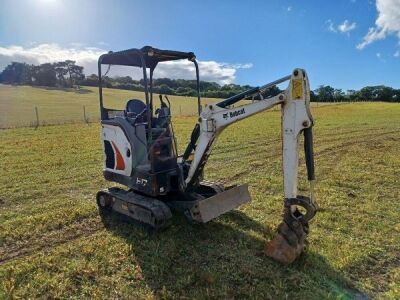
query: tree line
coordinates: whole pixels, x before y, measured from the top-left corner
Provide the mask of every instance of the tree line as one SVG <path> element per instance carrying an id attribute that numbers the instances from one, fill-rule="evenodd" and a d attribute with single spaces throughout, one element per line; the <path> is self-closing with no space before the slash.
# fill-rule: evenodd
<path id="1" fill-rule="evenodd" d="M 195 80 L 160 78 L 155 78 L 153 81 L 153 92 L 161 94 L 184 96 L 190 96 L 194 97 L 197 96 L 197 81 Z M 200 81 L 200 86 L 201 96 L 213 98 L 227 98 L 245 91 L 252 88 L 251 86 L 247 85 L 227 84 L 222 86 L 217 83 L 213 82 Z M 135 80 L 128 76 L 120 76 L 114 77 L 102 76 L 103 86 L 110 88 L 124 89 L 129 90 L 144 91 L 144 80 Z M 91 86 L 98 86 L 98 76 L 94 74 L 88 76 L 82 81 L 82 85 Z M 263 97 L 278 94 L 280 91 L 276 86 L 274 88 L 268 91 Z"/>
<path id="2" fill-rule="evenodd" d="M 46 63 L 38 65 L 30 65 L 25 63 L 13 62 L 5 67 L 5 68 L 0 74 L 0 83 L 10 84 L 38 86 L 59 87 L 72 87 L 81 83 L 85 78 L 83 71 L 83 67 L 75 64 L 75 61 L 69 60 L 53 63 Z"/>
<path id="3" fill-rule="evenodd" d="M 343 102 L 366 101 L 375 101 L 396 102 L 400 102 L 400 89 L 394 89 L 394 88 L 382 85 L 374 86 L 368 86 L 364 87 L 359 90 L 348 90 L 345 92 L 341 89 L 336 89 L 328 85 L 328 86 L 321 85 L 315 90 L 311 92 L 311 101 L 326 102 Z"/>
<path id="4" fill-rule="evenodd" d="M 32 65 L 24 63 L 13 62 L 7 66 L 0 74 L 0 83 L 18 85 L 25 85 L 57 87 L 98 86 L 98 77 L 95 73 L 85 77 L 83 72 L 84 68 L 76 64 L 76 62 L 71 60 L 37 65 Z M 359 90 L 347 90 L 346 92 L 341 89 L 336 89 L 330 86 L 321 85 L 311 93 L 311 101 L 326 102 L 371 101 L 377 101 L 400 102 L 400 89 L 396 89 L 382 85 L 376 86 L 368 86 L 364 87 Z M 184 96 L 196 96 L 197 85 L 196 80 L 173 79 L 163 78 L 157 78 L 153 80 L 153 90 L 155 93 Z M 221 85 L 215 82 L 200 81 L 200 87 L 201 95 L 205 97 L 220 98 L 227 98 L 245 91 L 252 88 L 252 86 L 232 84 Z M 131 90 L 138 91 L 144 91 L 144 80 L 135 80 L 128 76 L 121 76 L 113 77 L 103 76 L 103 86 L 110 88 Z M 265 92 L 262 97 L 269 97 L 277 94 L 282 91 L 275 86 Z"/>

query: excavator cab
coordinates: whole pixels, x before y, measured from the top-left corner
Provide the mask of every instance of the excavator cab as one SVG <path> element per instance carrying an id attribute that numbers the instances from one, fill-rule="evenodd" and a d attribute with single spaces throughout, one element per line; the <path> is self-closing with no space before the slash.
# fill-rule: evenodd
<path id="1" fill-rule="evenodd" d="M 117 182 L 137 191 L 142 192 L 153 197 L 164 195 L 174 191 L 178 191 L 178 185 L 177 146 L 171 122 L 171 107 L 167 96 L 159 95 L 160 107 L 154 110 L 156 100 L 153 94 L 153 74 L 158 64 L 164 62 L 185 59 L 193 62 L 196 70 L 197 81 L 199 85 L 198 66 L 193 52 L 184 52 L 161 50 L 147 46 L 140 49 L 133 49 L 117 52 L 110 52 L 101 56 L 98 61 L 99 83 L 100 106 L 103 142 L 105 151 L 105 162 L 104 175 L 107 180 Z M 104 65 L 113 66 L 111 65 L 136 67 L 141 69 L 143 74 L 144 96 L 144 101 L 137 99 L 128 100 L 124 111 L 107 108 L 103 105 L 103 79 L 102 69 Z M 198 96 L 198 108 L 200 108 L 200 97 Z"/>

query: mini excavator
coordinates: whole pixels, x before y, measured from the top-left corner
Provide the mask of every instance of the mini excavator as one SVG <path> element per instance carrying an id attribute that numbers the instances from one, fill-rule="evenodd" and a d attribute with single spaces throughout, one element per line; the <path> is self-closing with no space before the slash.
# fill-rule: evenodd
<path id="1" fill-rule="evenodd" d="M 256 87 L 216 103 L 202 107 L 200 93 L 199 67 L 194 53 L 158 49 L 148 46 L 139 49 L 132 49 L 104 54 L 99 57 L 98 64 L 101 123 L 101 134 L 104 150 L 104 168 L 103 173 L 106 180 L 120 184 L 127 188 L 113 187 L 97 192 L 97 202 L 100 210 L 117 212 L 157 230 L 167 227 L 171 222 L 172 212 L 181 211 L 191 223 L 205 223 L 250 201 L 250 196 L 247 184 L 227 187 L 217 183 L 204 180 L 204 168 L 218 137 L 225 128 L 234 123 L 280 104 L 282 113 L 282 141 L 284 189 L 284 199 L 283 220 L 274 239 L 266 243 L 265 254 L 285 264 L 293 262 L 306 248 L 310 222 L 317 210 L 316 202 L 313 198 L 314 168 L 312 129 L 314 123 L 310 110 L 310 91 L 308 78 L 304 69 L 296 69 L 289 75 L 260 87 Z M 171 116 L 171 105 L 167 96 L 159 95 L 160 107 L 155 109 L 153 94 L 153 72 L 160 63 L 186 59 L 193 63 L 196 74 L 198 121 L 193 130 L 185 151 L 179 156 Z M 143 76 L 144 100 L 129 99 L 124 110 L 107 108 L 103 104 L 103 65 L 114 66 L 127 66 L 139 68 Z M 308 180 L 310 181 L 310 196 L 300 196 L 297 192 L 300 134 L 304 133 L 304 149 Z M 275 96 L 263 98 L 268 89 L 289 80 L 287 89 Z M 235 107 L 239 101 L 246 104 Z"/>

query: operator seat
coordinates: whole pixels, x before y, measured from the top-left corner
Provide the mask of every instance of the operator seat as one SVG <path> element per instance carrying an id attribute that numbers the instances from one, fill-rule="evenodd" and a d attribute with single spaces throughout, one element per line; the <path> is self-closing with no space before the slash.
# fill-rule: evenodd
<path id="1" fill-rule="evenodd" d="M 146 122 L 146 113 L 144 112 L 146 109 L 146 105 L 143 101 L 136 99 L 129 99 L 126 105 L 126 116 L 131 119 L 134 119 L 134 123 L 142 123 Z"/>

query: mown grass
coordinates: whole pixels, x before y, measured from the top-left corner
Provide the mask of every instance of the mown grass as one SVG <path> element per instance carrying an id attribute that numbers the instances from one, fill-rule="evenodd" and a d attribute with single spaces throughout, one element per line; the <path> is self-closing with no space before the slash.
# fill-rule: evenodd
<path id="1" fill-rule="evenodd" d="M 310 246 L 306 254 L 292 266 L 284 267 L 262 255 L 265 240 L 271 238 L 281 217 L 282 203 L 282 180 L 279 111 L 266 112 L 234 125 L 222 134 L 206 168 L 207 179 L 218 180 L 228 183 L 249 183 L 253 202 L 202 226 L 189 225 L 182 216 L 175 216 L 171 227 L 164 232 L 152 234 L 134 224 L 121 220 L 115 215 L 100 217 L 94 199 L 96 191 L 112 184 L 103 180 L 101 171 L 102 155 L 98 124 L 85 125 L 81 124 L 1 130 L 0 138 L 0 298 L 14 297 L 29 298 L 131 298 L 135 299 L 160 298 L 238 298 L 279 299 L 366 298 L 400 298 L 400 225 L 399 221 L 400 135 L 400 104 L 364 103 L 321 107 L 312 110 L 316 120 L 315 141 L 317 182 L 316 193 L 321 209 L 311 225 Z M 174 125 L 181 151 L 185 145 L 195 121 L 194 117 L 178 117 Z M 306 194 L 305 170 L 302 166 L 300 191 Z"/>

